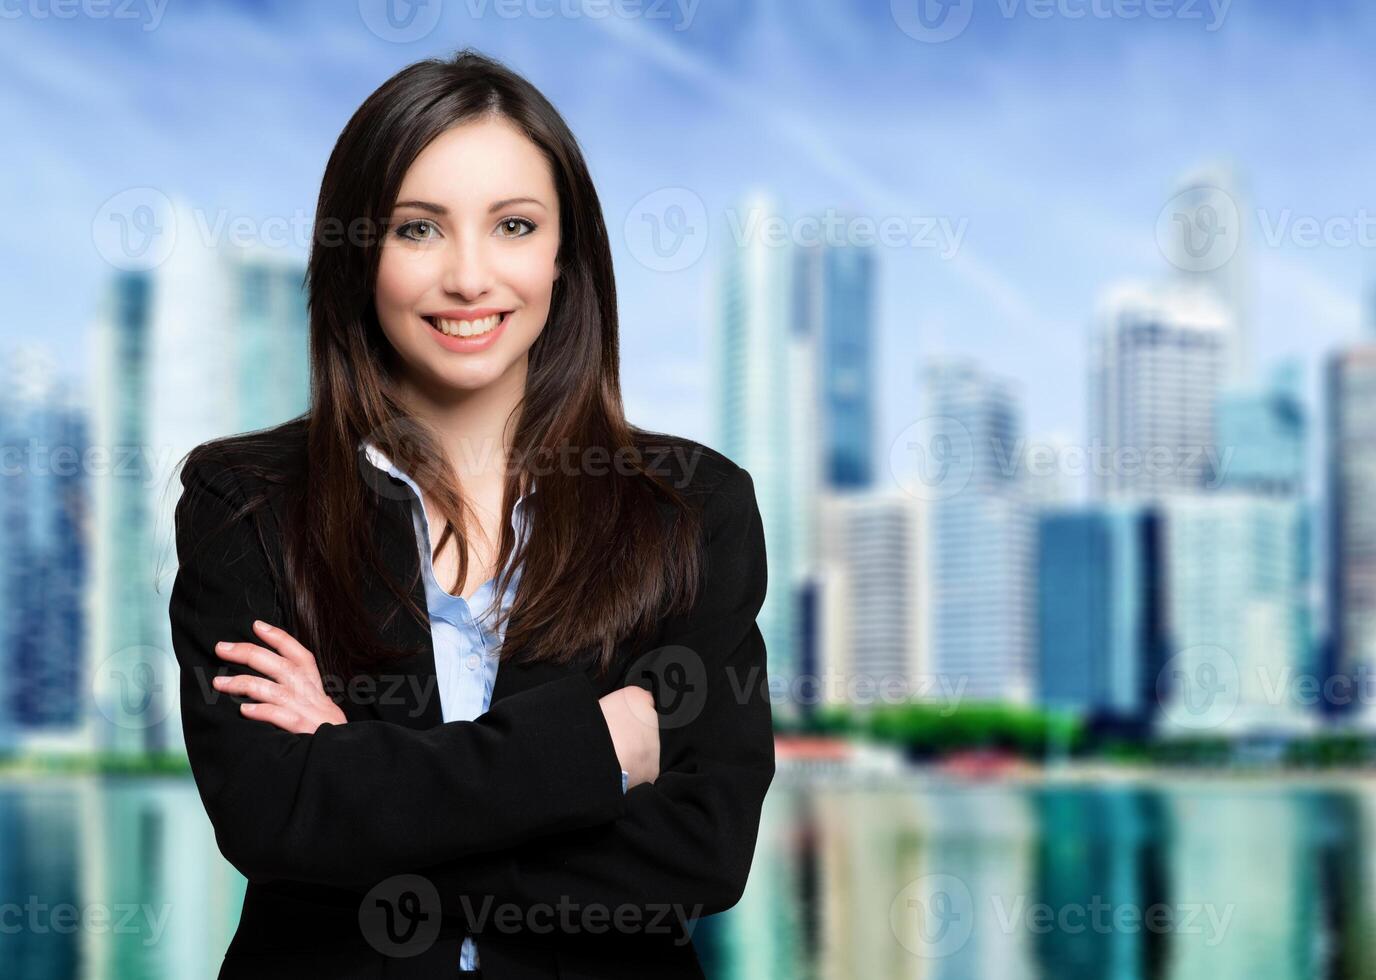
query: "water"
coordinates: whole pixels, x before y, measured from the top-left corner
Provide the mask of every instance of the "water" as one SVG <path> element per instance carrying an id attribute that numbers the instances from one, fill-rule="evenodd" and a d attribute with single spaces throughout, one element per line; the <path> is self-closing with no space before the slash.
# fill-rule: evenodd
<path id="1" fill-rule="evenodd" d="M 879 789 L 780 774 L 767 801 L 750 881 L 739 906 L 695 924 L 694 940 L 709 976 L 733 978 L 1084 978 L 1202 980 L 1376 977 L 1376 955 L 1368 950 L 1376 880 L 1376 785 L 1324 788 L 1277 782 L 1190 779 L 1151 785 L 1034 786 L 917 780 Z M 0 976 L 30 978 L 174 978 L 213 976 L 237 922 L 245 881 L 222 859 L 191 780 L 74 777 L 0 781 Z"/>
<path id="2" fill-rule="evenodd" d="M 737 908 L 700 924 L 694 938 L 711 977 L 767 977 L 1112 980 L 1272 980 L 1376 977 L 1376 955 L 1368 944 L 1376 873 L 1376 785 L 1322 789 L 1285 782 L 1195 778 L 1148 785 L 1032 786 L 915 780 L 900 788 L 858 788 L 780 779 L 768 798 L 750 884 Z"/>

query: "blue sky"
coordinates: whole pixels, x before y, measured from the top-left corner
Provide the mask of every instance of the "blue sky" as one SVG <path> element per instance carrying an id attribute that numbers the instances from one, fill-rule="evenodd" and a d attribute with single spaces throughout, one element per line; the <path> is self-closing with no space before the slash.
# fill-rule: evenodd
<path id="1" fill-rule="evenodd" d="M 1372 243 L 1306 245 L 1285 234 L 1276 245 L 1263 235 L 1303 218 L 1353 225 L 1375 209 L 1376 149 L 1368 107 L 1376 104 L 1376 13 L 1358 2 L 1262 3 L 1257 0 L 1151 0 L 1156 17 L 1140 12 L 1147 0 L 971 0 L 969 26 L 943 43 L 924 43 L 899 29 L 910 0 L 649 1 L 618 17 L 538 15 L 581 8 L 574 0 L 446 0 L 426 37 L 399 44 L 367 28 L 372 0 L 285 3 L 129 2 L 132 18 L 101 16 L 93 0 L 72 0 L 85 15 L 59 19 L 48 0 L 7 0 L 0 24 L 0 120 L 12 158 L 0 191 L 9 219 L 0 231 L 0 280 L 7 300 L 0 345 L 28 339 L 63 347 L 75 372 L 90 368 L 83 339 L 111 269 L 93 245 L 92 222 L 105 200 L 131 187 L 150 186 L 210 211 L 254 220 L 311 212 L 326 156 L 347 118 L 370 91 L 405 64 L 471 44 L 525 72 L 563 112 L 587 153 L 613 236 L 621 301 L 625 392 L 632 421 L 711 441 L 707 400 L 711 255 L 729 236 L 724 214 L 751 189 L 770 189 L 791 216 L 831 208 L 877 219 L 942 219 L 965 230 L 953 256 L 934 248 L 881 247 L 878 299 L 883 445 L 921 414 L 916 372 L 930 354 L 968 353 L 1020 382 L 1032 435 L 1083 440 L 1085 334 L 1100 290 L 1120 278 L 1152 278 L 1167 273 L 1152 230 L 1180 172 L 1214 161 L 1229 161 L 1243 177 L 1246 210 L 1263 212 L 1247 244 L 1257 364 L 1299 354 L 1312 381 L 1325 351 L 1359 337 L 1376 271 Z M 647 269 L 620 231 L 640 199 L 674 186 L 698 195 L 712 220 L 709 256 L 674 272 Z"/>

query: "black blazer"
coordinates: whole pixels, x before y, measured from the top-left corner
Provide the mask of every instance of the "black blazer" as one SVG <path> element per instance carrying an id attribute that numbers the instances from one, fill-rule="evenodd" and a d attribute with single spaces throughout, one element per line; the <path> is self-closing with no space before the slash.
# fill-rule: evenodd
<path id="1" fill-rule="evenodd" d="M 241 698 L 214 691 L 212 676 L 253 671 L 213 654 L 218 640 L 259 642 L 250 627 L 256 617 L 294 632 L 294 620 L 271 575 L 285 512 L 280 491 L 270 491 L 267 511 L 229 521 L 252 487 L 223 464 L 251 450 L 235 438 L 192 453 L 175 517 L 179 566 L 169 605 L 173 642 L 180 669 L 181 714 L 191 769 L 223 855 L 249 880 L 241 917 L 220 977 L 418 977 L 456 974 L 463 937 L 473 933 L 486 978 L 702 977 L 691 942 L 692 917 L 719 912 L 738 902 L 751 865 L 762 803 L 775 769 L 764 643 L 755 619 L 766 592 L 766 556 L 761 522 L 749 474 L 717 452 L 687 439 L 688 465 L 675 454 L 658 461 L 685 491 L 703 501 L 706 548 L 703 592 L 691 613 L 664 620 L 650 643 L 618 648 L 620 669 L 601 680 L 593 667 L 500 664 L 489 711 L 473 721 L 442 722 L 430 632 L 403 614 L 384 619 L 395 603 L 370 572 L 363 572 L 370 613 L 388 638 L 417 651 L 408 659 L 347 688 L 341 704 L 349 723 L 322 726 L 312 735 L 293 734 L 240 714 Z M 630 682 L 655 691 L 661 724 L 661 766 L 657 781 L 621 792 L 620 767 L 597 699 Z M 381 496 L 377 530 L 388 569 L 406 583 L 420 562 L 402 485 L 366 463 L 359 463 Z M 267 454 L 290 486 L 305 467 L 305 425 L 299 419 L 257 436 L 255 454 Z M 425 606 L 420 579 L 413 595 Z"/>

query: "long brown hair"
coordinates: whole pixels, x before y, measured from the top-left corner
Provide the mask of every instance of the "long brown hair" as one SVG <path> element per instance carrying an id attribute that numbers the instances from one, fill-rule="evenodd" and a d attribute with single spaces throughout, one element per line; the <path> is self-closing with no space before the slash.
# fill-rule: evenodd
<path id="1" fill-rule="evenodd" d="M 620 393 L 617 308 L 610 247 L 597 194 L 577 142 L 558 112 L 534 86 L 501 63 L 465 48 L 450 60 L 430 59 L 409 65 L 371 94 L 348 121 L 324 169 L 308 266 L 310 387 L 303 473 L 290 480 L 252 460 L 258 432 L 204 444 L 187 457 L 236 444 L 238 464 L 269 482 L 288 483 L 291 518 L 282 522 L 281 560 L 269 554 L 301 641 L 316 653 L 323 672 L 344 677 L 416 651 L 390 649 L 368 619 L 358 569 L 379 571 L 401 607 L 425 624 L 429 614 L 413 597 L 415 582 L 399 583 L 385 573 L 374 534 L 379 496 L 365 479 L 357 447 L 366 438 L 417 481 L 447 522 L 434 553 L 455 534 L 459 555 L 457 584 L 466 581 L 469 556 L 462 530 L 469 505 L 434 432 L 408 413 L 392 392 L 398 361 L 377 320 L 373 293 L 382 243 L 372 229 L 385 228 L 405 173 L 422 150 L 446 129 L 492 115 L 514 123 L 549 159 L 560 203 L 559 269 L 546 326 L 529 350 L 527 378 L 505 483 L 494 595 L 501 596 L 520 568 L 518 591 L 506 622 L 501 658 L 566 663 L 592 649 L 602 670 L 610 668 L 618 641 L 648 637 L 661 617 L 692 608 L 701 570 L 699 505 L 649 465 L 648 448 L 687 442 L 634 427 L 626 421 Z M 561 446 L 623 463 L 569 471 L 547 461 L 563 459 Z M 531 479 L 536 490 L 523 506 L 531 531 L 521 548 L 508 517 Z M 237 519 L 264 503 L 262 492 L 245 504 Z"/>

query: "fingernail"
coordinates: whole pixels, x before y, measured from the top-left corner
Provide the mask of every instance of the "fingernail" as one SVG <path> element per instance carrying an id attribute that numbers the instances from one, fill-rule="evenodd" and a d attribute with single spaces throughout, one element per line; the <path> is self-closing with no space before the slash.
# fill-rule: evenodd
<path id="1" fill-rule="evenodd" d="M 222 676 L 215 676 L 212 681 L 213 686 L 219 687 L 224 683 L 226 679 Z"/>
<path id="2" fill-rule="evenodd" d="M 254 627 L 263 632 L 272 632 L 273 627 L 266 623 L 260 620 L 254 620 Z"/>
<path id="3" fill-rule="evenodd" d="M 218 651 L 226 651 L 233 645 L 227 641 L 220 641 L 216 643 L 215 648 Z"/>

